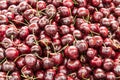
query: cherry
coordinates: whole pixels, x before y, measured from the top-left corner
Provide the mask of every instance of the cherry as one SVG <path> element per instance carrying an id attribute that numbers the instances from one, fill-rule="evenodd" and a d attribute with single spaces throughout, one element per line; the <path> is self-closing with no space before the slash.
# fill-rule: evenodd
<path id="1" fill-rule="evenodd" d="M 78 71 L 78 75 L 79 79 L 87 79 L 89 76 L 89 72 L 85 67 L 81 67 Z"/>
<path id="2" fill-rule="evenodd" d="M 36 74 L 36 78 L 39 80 L 44 80 L 44 71 L 40 70 L 41 71 L 37 71 Z"/>
<path id="3" fill-rule="evenodd" d="M 70 32 L 70 28 L 66 25 L 62 25 L 61 27 L 60 25 L 59 31 L 60 29 L 60 34 L 64 35 L 69 33 Z"/>
<path id="4" fill-rule="evenodd" d="M 75 38 L 80 39 L 82 38 L 82 32 L 81 31 L 76 29 L 76 30 L 73 31 L 73 35 Z"/>
<path id="5" fill-rule="evenodd" d="M 6 72 L 2 72 L 1 70 L 0 74 L 0 78 L 1 80 L 5 80 L 6 78 Z"/>
<path id="6" fill-rule="evenodd" d="M 0 10 L 5 9 L 8 7 L 7 2 L 8 1 L 0 1 Z"/>
<path id="7" fill-rule="evenodd" d="M 60 19 L 60 23 L 63 25 L 70 25 L 73 21 L 73 17 L 71 16 L 63 18 Z"/>
<path id="8" fill-rule="evenodd" d="M 33 33 L 37 34 L 39 31 L 39 27 L 37 23 L 31 23 L 28 27 L 29 31 L 32 33 Z"/>
<path id="9" fill-rule="evenodd" d="M 120 75 L 120 70 L 119 72 L 120 65 L 118 64 L 119 65 L 115 65 L 113 69 L 114 73 L 118 76 Z"/>
<path id="10" fill-rule="evenodd" d="M 35 66 L 37 62 L 37 59 L 35 55 L 33 54 L 27 54 L 25 57 L 25 63 L 28 68 L 31 68 Z"/>
<path id="11" fill-rule="evenodd" d="M 80 52 L 84 52 L 85 51 L 88 49 L 88 45 L 86 41 L 84 40 L 78 40 L 75 45 L 78 49 Z"/>
<path id="12" fill-rule="evenodd" d="M 68 60 L 66 65 L 69 70 L 74 71 L 78 70 L 81 66 L 80 61 L 78 60 L 69 60 L 71 59 Z"/>
<path id="13" fill-rule="evenodd" d="M 79 30 L 86 34 L 89 34 L 90 32 L 90 28 L 88 23 L 83 23 L 79 26 Z"/>
<path id="14" fill-rule="evenodd" d="M 101 58 L 97 57 L 94 57 L 90 62 L 91 66 L 96 67 L 101 67 L 103 62 Z"/>
<path id="15" fill-rule="evenodd" d="M 100 12 L 102 12 L 104 16 L 109 16 L 110 14 L 110 10 L 106 8 L 102 8 L 101 7 Z"/>
<path id="16" fill-rule="evenodd" d="M 62 73 L 67 74 L 68 72 L 66 66 L 62 65 L 58 67 L 57 73 Z"/>
<path id="17" fill-rule="evenodd" d="M 24 57 L 19 57 L 21 58 L 17 59 L 16 64 L 18 68 L 21 68 L 25 66 L 25 61 Z"/>
<path id="18" fill-rule="evenodd" d="M 68 7 L 64 6 L 60 6 L 59 8 L 58 6 L 58 11 L 60 15 L 60 16 L 65 17 L 71 16 L 70 15 L 70 9 Z"/>
<path id="19" fill-rule="evenodd" d="M 29 35 L 29 31 L 27 26 L 24 26 L 23 28 L 22 26 L 19 32 L 19 34 L 20 38 L 24 39 Z"/>
<path id="20" fill-rule="evenodd" d="M 101 22 L 99 21 L 103 18 L 103 14 L 102 13 L 98 11 L 99 12 L 94 12 L 93 16 L 93 20 L 96 22 Z"/>
<path id="21" fill-rule="evenodd" d="M 8 23 L 8 19 L 5 15 L 1 15 L 0 13 L 0 24 L 7 24 Z"/>
<path id="22" fill-rule="evenodd" d="M 99 28 L 101 36 L 103 37 L 107 37 L 108 35 L 108 29 L 106 27 L 102 26 Z"/>
<path id="23" fill-rule="evenodd" d="M 55 25 L 46 25 L 45 27 L 45 31 L 48 35 L 52 35 L 52 36 L 57 33 L 57 26 Z"/>
<path id="24" fill-rule="evenodd" d="M 73 35 L 69 34 L 67 34 L 63 36 L 62 37 L 61 39 L 62 45 L 72 44 L 74 40 L 74 39 Z"/>
<path id="25" fill-rule="evenodd" d="M 26 66 L 24 66 L 23 68 L 22 66 L 21 72 L 24 77 L 29 76 L 33 76 L 33 72 L 32 69 L 31 69 Z"/>
<path id="26" fill-rule="evenodd" d="M 47 4 L 45 11 L 46 13 L 50 18 L 55 16 L 57 11 L 56 12 L 56 8 L 53 4 L 49 4 L 48 6 Z"/>
<path id="27" fill-rule="evenodd" d="M 54 65 L 54 59 L 52 58 L 45 57 L 42 59 L 43 65 L 44 70 L 45 69 L 49 69 L 53 67 Z"/>
<path id="28" fill-rule="evenodd" d="M 9 20 L 15 19 L 13 18 L 15 17 L 14 14 L 11 12 L 7 12 L 6 15 Z"/>
<path id="29" fill-rule="evenodd" d="M 56 73 L 55 80 L 67 80 L 67 76 L 63 73 L 58 73 L 57 75 Z"/>
<path id="30" fill-rule="evenodd" d="M 112 59 L 106 58 L 105 60 L 104 58 L 103 67 L 104 69 L 108 71 L 112 69 L 114 65 L 114 63 Z"/>
<path id="31" fill-rule="evenodd" d="M 90 24 L 89 26 L 91 31 L 98 33 L 99 33 L 99 25 L 97 24 Z"/>
<path id="32" fill-rule="evenodd" d="M 60 0 L 53 0 L 52 2 L 55 7 L 58 7 L 62 5 L 62 1 Z"/>
<path id="33" fill-rule="evenodd" d="M 87 53 L 88 54 L 86 54 L 88 58 L 92 59 L 97 55 L 97 51 L 96 50 L 92 48 L 88 48 Z"/>
<path id="34" fill-rule="evenodd" d="M 114 12 L 116 16 L 120 16 L 120 10 L 119 12 L 120 8 L 116 8 L 115 7 Z"/>
<path id="35" fill-rule="evenodd" d="M 37 0 L 26 0 L 28 4 L 29 3 L 34 9 L 36 6 Z"/>
<path id="36" fill-rule="evenodd" d="M 24 17 L 20 15 L 16 15 L 13 21 L 15 21 L 13 22 L 17 25 L 25 24 L 24 21 Z"/>
<path id="37" fill-rule="evenodd" d="M 1 60 L 5 57 L 4 53 L 4 49 L 2 48 L 0 48 L 0 60 Z"/>
<path id="38" fill-rule="evenodd" d="M 36 64 L 33 68 L 34 71 L 38 71 L 38 70 L 42 69 L 43 65 L 42 64 L 42 60 L 37 59 Z"/>
<path id="39" fill-rule="evenodd" d="M 15 63 L 11 61 L 5 61 L 2 65 L 2 70 L 7 72 L 8 71 L 14 71 L 15 69 Z"/>
<path id="40" fill-rule="evenodd" d="M 23 54 L 24 53 L 25 54 L 30 52 L 30 47 L 23 43 L 21 44 L 19 44 L 17 50 L 18 48 L 19 52 Z"/>
<path id="41" fill-rule="evenodd" d="M 5 50 L 5 54 L 7 58 L 13 60 L 19 56 L 19 52 L 16 48 L 12 47 L 10 47 Z"/>
<path id="42" fill-rule="evenodd" d="M 100 4 L 100 0 L 92 0 L 92 5 L 95 6 L 99 6 Z"/>
<path id="43" fill-rule="evenodd" d="M 35 45 L 31 47 L 31 52 L 33 53 L 37 53 L 38 55 L 42 55 L 42 50 L 40 46 L 39 45 Z"/>
<path id="44" fill-rule="evenodd" d="M 72 0 L 63 0 L 63 6 L 70 7 L 68 8 L 73 8 L 74 4 Z"/>
<path id="45" fill-rule="evenodd" d="M 71 59 L 77 59 L 79 55 L 78 50 L 79 49 L 75 46 L 68 46 L 64 51 L 65 56 Z"/>
<path id="46" fill-rule="evenodd" d="M 116 21 L 113 20 L 109 23 L 111 23 L 111 29 L 112 31 L 116 31 L 118 27 L 119 23 Z"/>
<path id="47" fill-rule="evenodd" d="M 8 11 L 9 11 L 15 14 L 16 15 L 18 15 L 17 8 L 17 6 L 15 5 L 11 5 L 8 7 Z"/>
<path id="48" fill-rule="evenodd" d="M 102 46 L 103 42 L 103 40 L 101 36 L 94 36 L 94 37 L 96 41 L 96 45 L 94 46 L 98 47 Z"/>
<path id="49" fill-rule="evenodd" d="M 77 1 L 79 6 L 81 7 L 85 7 L 87 4 L 87 0 L 81 0 L 83 1 L 79 0 L 75 0 Z"/>
<path id="50" fill-rule="evenodd" d="M 10 5 L 15 4 L 16 6 L 19 2 L 19 0 L 14 0 L 10 1 L 12 0 L 7 0 L 7 3 Z"/>
<path id="51" fill-rule="evenodd" d="M 93 37 L 92 37 L 88 39 L 88 43 L 89 47 L 95 47 L 96 43 L 96 39 Z"/>
<path id="52" fill-rule="evenodd" d="M 54 77 L 56 73 L 56 70 L 52 69 L 48 69 L 45 73 L 44 78 L 46 80 L 54 80 Z"/>
<path id="53" fill-rule="evenodd" d="M 107 37 L 104 41 L 104 44 L 107 46 L 112 47 L 113 43 L 112 45 L 112 40 L 108 38 Z"/>
<path id="54" fill-rule="evenodd" d="M 34 17 L 30 19 L 30 23 L 38 23 L 39 19 L 40 21 L 39 17 Z"/>
<path id="55" fill-rule="evenodd" d="M 83 7 L 79 7 L 81 8 L 78 8 L 77 13 L 78 17 L 83 17 L 84 15 L 84 17 L 89 15 L 89 10 Z"/>
<path id="56" fill-rule="evenodd" d="M 55 65 L 59 65 L 62 64 L 62 63 L 64 59 L 62 54 L 60 53 L 50 53 L 51 58 L 55 59 L 54 60 Z"/>
<path id="57" fill-rule="evenodd" d="M 100 68 L 98 68 L 94 70 L 94 75 L 95 79 L 105 79 L 106 75 L 104 71 Z"/>
<path id="58" fill-rule="evenodd" d="M 102 46 L 100 50 L 100 55 L 102 55 L 104 57 L 110 57 L 112 53 L 112 48 L 110 47 L 104 47 Z"/>
<path id="59" fill-rule="evenodd" d="M 109 80 L 116 80 L 116 77 L 114 73 L 112 72 L 107 72 L 106 75 L 106 79 Z"/>
<path id="60" fill-rule="evenodd" d="M 16 80 L 14 79 L 19 80 L 21 80 L 20 72 L 19 72 L 15 71 L 17 72 L 13 72 L 9 75 L 12 76 L 8 79 L 11 80 Z"/>
<path id="61" fill-rule="evenodd" d="M 102 18 L 101 23 L 103 26 L 110 26 L 110 20 L 107 18 Z"/>
<path id="62" fill-rule="evenodd" d="M 41 18 L 40 19 L 38 22 L 38 24 L 40 28 L 44 28 L 49 22 L 49 21 L 47 17 L 48 16 L 44 16 Z"/>

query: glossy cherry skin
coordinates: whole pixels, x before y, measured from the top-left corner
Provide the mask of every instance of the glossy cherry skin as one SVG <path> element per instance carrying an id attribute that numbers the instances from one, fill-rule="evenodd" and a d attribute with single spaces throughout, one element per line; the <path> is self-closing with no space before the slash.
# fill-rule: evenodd
<path id="1" fill-rule="evenodd" d="M 67 69 L 65 65 L 62 65 L 58 67 L 57 73 L 62 73 L 67 74 L 68 73 Z"/>
<path id="2" fill-rule="evenodd" d="M 55 25 L 46 25 L 45 28 L 45 32 L 50 36 L 52 36 L 57 33 L 57 26 Z"/>
<path id="3" fill-rule="evenodd" d="M 110 26 L 110 20 L 107 18 L 102 18 L 101 20 L 101 24 L 104 26 Z"/>
<path id="4" fill-rule="evenodd" d="M 32 68 L 36 65 L 37 61 L 37 59 L 35 55 L 33 54 L 27 54 L 25 57 L 25 63 L 28 68 Z"/>
<path id="5" fill-rule="evenodd" d="M 58 73 L 57 75 L 56 73 L 55 80 L 67 80 L 67 76 L 63 73 Z"/>
<path id="6" fill-rule="evenodd" d="M 73 35 L 75 38 L 80 39 L 82 38 L 82 32 L 81 31 L 76 29 L 76 30 L 73 31 Z"/>
<path id="7" fill-rule="evenodd" d="M 62 64 L 62 63 L 64 59 L 63 55 L 60 53 L 50 53 L 50 57 L 54 59 L 55 66 L 56 65 L 58 65 Z"/>
<path id="8" fill-rule="evenodd" d="M 20 25 L 24 24 L 24 17 L 20 15 L 16 15 L 14 19 L 15 20 L 13 20 L 16 25 Z"/>
<path id="9" fill-rule="evenodd" d="M 85 22 L 85 20 L 80 18 L 76 18 L 75 25 L 78 29 L 80 25 Z"/>
<path id="10" fill-rule="evenodd" d="M 60 6 L 59 8 L 58 6 L 58 11 L 60 14 L 60 16 L 65 17 L 71 16 L 70 15 L 70 9 L 68 7 L 64 6 Z"/>
<path id="11" fill-rule="evenodd" d="M 89 76 L 89 72 L 85 67 L 81 67 L 78 71 L 78 74 L 77 72 L 79 79 L 88 78 Z"/>
<path id="12" fill-rule="evenodd" d="M 42 69 L 43 67 L 43 65 L 42 60 L 38 59 L 37 58 L 36 64 L 33 68 L 34 71 L 37 71 Z"/>
<path id="13" fill-rule="evenodd" d="M 111 29 L 112 31 L 116 31 L 118 27 L 119 24 L 120 23 L 114 20 L 113 20 L 109 23 L 111 23 Z"/>
<path id="14" fill-rule="evenodd" d="M 97 6 L 100 5 L 100 0 L 92 0 L 92 4 L 93 6 Z"/>
<path id="15" fill-rule="evenodd" d="M 46 70 L 44 77 L 45 80 L 54 80 L 54 77 L 56 73 L 56 70 L 52 69 L 47 69 L 49 70 Z"/>
<path id="16" fill-rule="evenodd" d="M 73 16 L 68 16 L 70 17 L 65 17 L 60 19 L 60 23 L 63 25 L 68 25 L 68 26 L 73 23 Z"/>
<path id="17" fill-rule="evenodd" d="M 88 39 L 88 43 L 89 47 L 95 47 L 96 43 L 96 39 L 93 37 L 92 37 Z"/>
<path id="18" fill-rule="evenodd" d="M 35 46 L 32 46 L 30 50 L 31 50 L 32 53 L 36 53 L 41 56 L 42 54 L 42 50 L 41 46 L 37 45 L 33 45 Z"/>
<path id="19" fill-rule="evenodd" d="M 112 47 L 113 44 L 111 39 L 107 38 L 104 40 L 104 44 L 107 46 Z"/>
<path id="20" fill-rule="evenodd" d="M 52 58 L 45 57 L 42 59 L 43 65 L 44 70 L 45 69 L 49 69 L 53 67 L 54 65 L 54 59 Z"/>
<path id="21" fill-rule="evenodd" d="M 68 60 L 66 65 L 69 70 L 74 71 L 78 70 L 81 66 L 80 61 L 78 60 L 69 60 L 71 59 Z"/>
<path id="22" fill-rule="evenodd" d="M 112 72 L 107 72 L 106 75 L 106 79 L 109 80 L 116 80 L 116 75 Z"/>
<path id="23" fill-rule="evenodd" d="M 79 30 L 84 33 L 87 34 L 91 33 L 90 32 L 90 28 L 88 23 L 83 23 L 79 26 Z"/>
<path id="24" fill-rule="evenodd" d="M 71 0 L 63 0 L 63 5 L 70 8 L 73 8 L 74 4 L 75 3 Z"/>
<path id="25" fill-rule="evenodd" d="M 32 69 L 31 69 L 26 66 L 25 66 L 21 69 L 21 73 L 25 75 L 26 76 L 33 76 L 33 72 Z"/>
<path id="26" fill-rule="evenodd" d="M 38 23 L 39 19 L 40 21 L 39 17 L 34 16 L 36 17 L 31 18 L 29 22 L 32 23 Z"/>
<path id="27" fill-rule="evenodd" d="M 61 39 L 62 45 L 72 44 L 74 40 L 74 39 L 73 35 L 69 34 L 67 34 L 63 36 L 62 37 Z"/>
<path id="28" fill-rule="evenodd" d="M 29 24 L 28 28 L 31 33 L 37 34 L 39 31 L 39 27 L 37 23 L 33 23 Z"/>
<path id="29" fill-rule="evenodd" d="M 98 69 L 94 70 L 94 75 L 95 79 L 105 79 L 106 75 L 104 71 L 100 68 L 96 68 Z"/>
<path id="30" fill-rule="evenodd" d="M 120 75 L 120 70 L 119 72 L 120 65 L 118 64 L 116 65 L 115 65 L 113 69 L 114 73 L 118 76 Z"/>
<path id="31" fill-rule="evenodd" d="M 20 57 L 20 58 L 16 60 L 16 64 L 18 68 L 23 68 L 21 67 L 25 66 L 25 61 L 24 57 Z"/>
<path id="32" fill-rule="evenodd" d="M 103 40 L 101 36 L 94 36 L 94 37 L 96 41 L 96 45 L 94 46 L 98 47 L 102 46 L 103 42 Z"/>
<path id="33" fill-rule="evenodd" d="M 6 74 L 7 76 L 6 72 L 2 72 L 1 70 L 0 75 L 0 79 L 2 80 L 6 80 Z"/>
<path id="34" fill-rule="evenodd" d="M 79 55 L 78 50 L 79 49 L 75 46 L 68 46 L 64 51 L 65 56 L 71 59 L 77 59 Z"/>
<path id="35" fill-rule="evenodd" d="M 21 80 L 20 72 L 15 71 L 17 72 L 13 72 L 9 75 L 12 76 L 8 79 L 11 80 Z"/>
<path id="36" fill-rule="evenodd" d="M 85 51 L 88 49 L 88 45 L 86 41 L 84 40 L 78 40 L 75 45 L 78 49 L 80 52 L 84 52 Z"/>
<path id="37" fill-rule="evenodd" d="M 41 71 L 37 71 L 36 74 L 36 78 L 39 80 L 44 80 L 44 71 L 40 70 Z"/>
<path id="38" fill-rule="evenodd" d="M 110 12 L 110 10 L 106 8 L 101 8 L 100 11 L 101 12 L 105 15 L 103 16 L 109 16 Z"/>
<path id="39" fill-rule="evenodd" d="M 21 39 L 25 39 L 29 34 L 29 30 L 27 26 L 24 26 L 23 28 L 22 26 L 19 32 L 19 36 Z"/>
<path id="40" fill-rule="evenodd" d="M 12 61 L 5 61 L 2 65 L 2 70 L 7 72 L 8 71 L 14 71 L 15 69 L 15 63 Z"/>
<path id="41" fill-rule="evenodd" d="M 82 7 L 78 8 L 78 9 L 77 13 L 78 17 L 87 16 L 89 15 L 89 10 L 83 7 Z"/>
<path id="42" fill-rule="evenodd" d="M 112 59 L 106 58 L 105 60 L 104 58 L 103 67 L 104 69 L 108 71 L 112 69 L 113 69 L 114 65 L 114 61 Z"/>
<path id="43" fill-rule="evenodd" d="M 97 54 L 97 50 L 96 50 L 93 48 L 88 48 L 87 53 L 87 57 L 91 59 L 93 59 Z"/>
<path id="44" fill-rule="evenodd" d="M 93 19 L 96 21 L 94 22 L 98 22 L 103 18 L 103 14 L 100 12 L 94 12 L 93 17 Z"/>
<path id="45" fill-rule="evenodd" d="M 0 24 L 7 24 L 8 22 L 8 18 L 4 15 L 0 15 Z"/>
<path id="46" fill-rule="evenodd" d="M 10 47 L 5 50 L 5 54 L 7 58 L 13 60 L 19 56 L 19 52 L 16 48 L 12 47 Z"/>
<path id="47" fill-rule="evenodd" d="M 97 24 L 90 24 L 89 26 L 91 31 L 99 33 L 99 25 Z"/>
<path id="48" fill-rule="evenodd" d="M 108 29 L 107 28 L 103 26 L 103 27 L 98 28 L 100 29 L 100 33 L 102 37 L 107 37 L 108 35 Z"/>
<path id="49" fill-rule="evenodd" d="M 101 67 L 102 66 L 102 62 L 103 62 L 101 58 L 95 57 L 90 61 L 90 65 L 94 67 Z"/>
<path id="50" fill-rule="evenodd" d="M 8 1 L 0 1 L 0 9 L 3 10 L 1 9 L 6 9 L 8 7 L 7 2 Z"/>
<path id="51" fill-rule="evenodd" d="M 100 54 L 104 57 L 110 57 L 112 53 L 112 48 L 110 47 L 101 47 L 100 52 Z"/>
<path id="52" fill-rule="evenodd" d="M 116 8 L 115 7 L 114 12 L 116 16 L 120 16 L 120 10 L 119 12 L 120 8 Z"/>
<path id="53" fill-rule="evenodd" d="M 5 57 L 4 53 L 4 49 L 2 48 L 0 48 L 0 60 L 1 60 Z"/>
<path id="54" fill-rule="evenodd" d="M 38 24 L 40 28 L 44 28 L 49 22 L 49 18 L 48 20 L 47 16 L 44 16 L 41 18 L 40 19 L 38 22 Z"/>
<path id="55" fill-rule="evenodd" d="M 79 6 L 81 7 L 85 7 L 87 4 L 87 0 L 81 0 L 83 1 L 79 0 L 75 0 L 77 1 Z"/>
<path id="56" fill-rule="evenodd" d="M 59 29 L 60 30 L 60 34 L 64 35 L 69 33 L 70 32 L 70 28 L 66 25 L 62 25 Z"/>

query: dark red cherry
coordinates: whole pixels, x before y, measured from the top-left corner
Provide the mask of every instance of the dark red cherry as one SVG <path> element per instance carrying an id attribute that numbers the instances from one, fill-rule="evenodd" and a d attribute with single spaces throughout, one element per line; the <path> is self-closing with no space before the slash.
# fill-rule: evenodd
<path id="1" fill-rule="evenodd" d="M 13 72 L 9 75 L 12 76 L 8 79 L 11 80 L 21 80 L 20 72 L 15 71 L 17 72 Z"/>
<path id="2" fill-rule="evenodd" d="M 56 73 L 55 80 L 67 80 L 67 76 L 63 73 L 58 73 L 57 75 Z"/>
<path id="3" fill-rule="evenodd" d="M 78 60 L 70 60 L 70 58 L 67 62 L 66 66 L 69 70 L 74 71 L 78 70 L 81 66 L 80 61 Z"/>
<path id="4" fill-rule="evenodd" d="M 77 59 L 79 55 L 78 48 L 75 46 L 68 46 L 64 51 L 65 56 L 71 59 Z"/>
<path id="5" fill-rule="evenodd" d="M 72 44 L 74 40 L 74 39 L 73 35 L 69 34 L 67 34 L 61 37 L 62 46 L 63 45 Z"/>
<path id="6" fill-rule="evenodd" d="M 58 65 L 62 64 L 64 59 L 62 54 L 60 53 L 50 53 L 50 57 L 54 59 L 55 66 L 56 65 Z"/>
<path id="7" fill-rule="evenodd" d="M 104 44 L 107 46 L 111 47 L 113 44 L 111 39 L 107 38 L 104 40 Z"/>
<path id="8" fill-rule="evenodd" d="M 57 32 L 57 26 L 55 25 L 46 25 L 45 28 L 45 32 L 50 36 L 52 36 L 56 34 Z"/>
<path id="9" fill-rule="evenodd" d="M 42 59 L 43 65 L 44 70 L 45 69 L 49 69 L 53 67 L 54 65 L 54 59 L 52 58 L 45 57 Z"/>
<path id="10" fill-rule="evenodd" d="M 87 79 L 89 76 L 89 72 L 85 67 L 81 67 L 78 71 L 78 74 L 77 72 L 79 79 Z"/>
<path id="11" fill-rule="evenodd" d="M 24 21 L 24 17 L 21 15 L 16 15 L 13 21 L 15 21 L 13 22 L 17 25 L 25 24 Z"/>
<path id="12" fill-rule="evenodd" d="M 111 59 L 108 58 L 104 59 L 103 66 L 104 69 L 108 71 L 112 69 L 113 69 L 114 63 L 115 62 Z"/>
<path id="13" fill-rule="evenodd" d="M 102 46 L 103 42 L 103 40 L 101 36 L 94 36 L 94 37 L 96 41 L 96 45 L 94 46 L 98 47 Z"/>
<path id="14" fill-rule="evenodd" d="M 24 66 L 21 70 L 22 75 L 27 76 L 33 76 L 33 72 L 32 69 L 31 69 L 26 66 Z"/>
<path id="15" fill-rule="evenodd" d="M 118 64 L 116 65 L 115 65 L 113 69 L 114 73 L 118 76 L 120 75 L 120 70 L 119 72 L 120 65 Z"/>
<path id="16" fill-rule="evenodd" d="M 21 39 L 25 39 L 29 34 L 29 31 L 27 26 L 23 26 L 23 28 L 22 26 L 19 32 L 19 35 Z"/>
<path id="17" fill-rule="evenodd" d="M 13 5 L 17 5 L 19 2 L 19 0 L 7 0 L 7 3 L 10 5 L 15 4 Z"/>
<path id="18" fill-rule="evenodd" d="M 111 23 L 111 27 L 110 25 L 112 31 L 116 31 L 118 27 L 119 24 L 120 23 L 114 20 L 113 20 L 109 23 Z"/>
<path id="19" fill-rule="evenodd" d="M 110 47 L 104 47 L 102 46 L 100 50 L 100 55 L 102 55 L 104 57 L 110 57 L 112 53 L 112 48 Z"/>
<path id="20" fill-rule="evenodd" d="M 70 9 L 68 7 L 64 6 L 60 6 L 59 8 L 58 6 L 58 11 L 60 15 L 60 16 L 65 17 L 71 16 L 70 15 Z"/>
<path id="21" fill-rule="evenodd" d="M 45 80 L 54 80 L 55 74 L 56 74 L 56 70 L 52 69 L 47 69 L 49 70 L 46 70 L 44 77 Z"/>
<path id="22" fill-rule="evenodd" d="M 40 19 L 38 22 L 38 24 L 40 28 L 44 28 L 49 22 L 49 18 L 48 20 L 47 16 L 44 16 L 41 18 Z"/>
<path id="23" fill-rule="evenodd" d="M 116 8 L 115 7 L 114 12 L 116 16 L 120 16 L 120 8 Z"/>
<path id="24" fill-rule="evenodd" d="M 8 22 L 8 18 L 4 15 L 0 15 L 0 24 L 7 24 Z"/>
<path id="25" fill-rule="evenodd" d="M 8 2 L 3 0 L 1 1 L 0 2 L 0 10 L 5 9 L 8 7 L 7 3 Z"/>
<path id="26" fill-rule="evenodd" d="M 75 3 L 71 0 L 63 0 L 63 6 L 70 7 L 68 8 L 73 8 L 74 4 Z"/>
<path id="27" fill-rule="evenodd" d="M 37 53 L 38 55 L 42 55 L 42 49 L 39 45 L 35 45 L 31 47 L 31 52 L 33 53 Z"/>
<path id="28" fill-rule="evenodd" d="M 82 38 L 82 32 L 81 31 L 76 29 L 76 30 L 73 31 L 73 35 L 75 38 L 80 39 Z"/>
<path id="29" fill-rule="evenodd" d="M 36 6 L 37 0 L 26 0 L 28 4 L 29 3 L 34 9 Z"/>
<path id="30" fill-rule="evenodd" d="M 80 18 L 76 18 L 75 25 L 78 29 L 80 25 L 85 22 L 85 20 Z"/>
<path id="31" fill-rule="evenodd" d="M 64 35 L 69 33 L 70 32 L 70 28 L 66 25 L 62 25 L 61 27 L 60 25 L 59 31 L 60 29 L 60 34 Z"/>
<path id="32" fill-rule="evenodd" d="M 30 19 L 30 23 L 38 23 L 39 19 L 40 21 L 39 17 L 34 17 Z"/>
<path id="33" fill-rule="evenodd" d="M 92 48 L 88 48 L 87 52 L 87 56 L 88 58 L 93 59 L 97 54 L 97 50 L 96 50 Z"/>
<path id="34" fill-rule="evenodd" d="M 85 51 L 88 49 L 88 45 L 86 41 L 84 40 L 78 40 L 75 45 L 78 49 L 80 52 L 84 52 Z"/>
<path id="35" fill-rule="evenodd" d="M 43 66 L 42 63 L 43 65 L 42 60 L 38 59 L 37 60 L 36 64 L 33 68 L 33 70 L 36 71 L 41 70 Z"/>
<path id="36" fill-rule="evenodd" d="M 53 0 L 52 2 L 55 7 L 60 7 L 58 6 L 62 5 L 62 1 L 60 0 Z"/>
<path id="37" fill-rule="evenodd" d="M 103 37 L 107 37 L 108 35 L 108 29 L 106 27 L 102 26 L 99 28 L 101 36 Z"/>
<path id="38" fill-rule="evenodd" d="M 12 47 L 10 47 L 5 50 L 5 54 L 7 58 L 13 60 L 19 56 L 19 52 L 16 48 Z"/>
<path id="39" fill-rule="evenodd" d="M 5 61 L 2 65 L 2 70 L 7 72 L 8 71 L 14 71 L 15 69 L 15 63 L 12 61 Z"/>
<path id="40" fill-rule="evenodd" d="M 88 39 L 88 45 L 91 47 L 95 47 L 96 43 L 96 39 L 93 37 L 92 37 Z"/>
<path id="41" fill-rule="evenodd" d="M 79 30 L 84 33 L 87 34 L 91 33 L 90 32 L 90 28 L 88 23 L 83 23 L 79 26 Z"/>
<path id="42" fill-rule="evenodd" d="M 71 23 L 72 25 L 73 20 L 73 16 L 67 16 L 69 17 L 65 17 L 60 19 L 60 23 L 63 25 L 68 25 L 68 27 Z"/>
<path id="43" fill-rule="evenodd" d="M 107 18 L 102 18 L 101 20 L 101 24 L 104 26 L 110 26 L 110 20 Z"/>
<path id="44" fill-rule="evenodd" d="M 36 74 L 36 78 L 39 80 L 44 80 L 44 71 L 40 70 L 41 71 L 37 71 Z"/>
<path id="45" fill-rule="evenodd" d="M 95 6 L 99 6 L 100 4 L 100 0 L 92 0 L 92 5 Z"/>
<path id="46" fill-rule="evenodd" d="M 100 68 L 98 68 L 94 70 L 94 75 L 95 79 L 105 79 L 106 75 L 104 71 Z"/>
<path id="47" fill-rule="evenodd" d="M 13 18 L 15 17 L 14 14 L 11 12 L 7 12 L 6 15 L 9 20 L 15 19 Z"/>
<path id="48" fill-rule="evenodd" d="M 2 72 L 1 70 L 0 75 L 0 79 L 2 80 L 6 80 L 6 74 L 7 76 L 6 72 Z"/>
<path id="49" fill-rule="evenodd" d="M 39 32 L 39 27 L 37 23 L 33 23 L 29 24 L 28 28 L 31 33 L 36 34 Z"/>
<path id="50" fill-rule="evenodd" d="M 32 68 L 36 65 L 37 61 L 37 59 L 35 55 L 33 54 L 27 54 L 25 57 L 25 63 L 28 68 Z"/>
<path id="51" fill-rule="evenodd" d="M 89 26 L 91 31 L 98 33 L 99 33 L 99 25 L 97 24 L 90 24 Z"/>
<path id="52" fill-rule="evenodd" d="M 0 60 L 1 60 L 5 57 L 4 53 L 4 49 L 2 48 L 0 48 Z"/>
<path id="53" fill-rule="evenodd" d="M 65 65 L 62 65 L 58 67 L 57 73 L 62 73 L 67 74 L 68 73 L 67 69 Z"/>
<path id="54" fill-rule="evenodd" d="M 87 0 L 75 0 L 77 1 L 79 6 L 81 7 L 85 7 L 87 4 Z"/>
<path id="55" fill-rule="evenodd" d="M 112 72 L 107 72 L 106 75 L 106 79 L 109 80 L 116 80 L 116 75 Z"/>
<path id="56" fill-rule="evenodd" d="M 95 20 L 95 22 L 101 22 L 99 21 L 103 18 L 103 14 L 100 12 L 96 12 L 96 10 L 93 14 L 93 20 Z"/>
<path id="57" fill-rule="evenodd" d="M 110 14 L 110 10 L 106 8 L 102 8 L 101 7 L 100 12 L 102 12 L 104 16 L 109 16 Z"/>
<path id="58" fill-rule="evenodd" d="M 89 15 L 89 10 L 83 7 L 79 7 L 81 8 L 78 8 L 77 13 L 78 17 L 84 17 Z"/>
<path id="59" fill-rule="evenodd" d="M 25 66 L 25 62 L 24 57 L 19 57 L 21 58 L 17 59 L 16 64 L 18 68 L 23 68 L 21 67 Z"/>
<path id="60" fill-rule="evenodd" d="M 101 67 L 102 66 L 102 62 L 103 62 L 101 58 L 97 57 L 95 57 L 90 61 L 90 65 L 94 67 Z"/>

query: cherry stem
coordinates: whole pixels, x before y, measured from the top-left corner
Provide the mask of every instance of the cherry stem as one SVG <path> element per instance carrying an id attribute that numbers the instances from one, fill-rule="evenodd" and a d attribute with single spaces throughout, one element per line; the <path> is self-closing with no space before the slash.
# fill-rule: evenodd
<path id="1" fill-rule="evenodd" d="M 17 20 L 13 20 L 14 22 L 18 22 L 27 26 L 28 24 Z"/>
<path id="2" fill-rule="evenodd" d="M 44 58 L 41 57 L 36 53 L 35 52 L 35 56 L 42 60 Z"/>
<path id="3" fill-rule="evenodd" d="M 6 75 L 7 76 L 9 76 L 10 71 L 8 71 Z M 9 77 L 6 77 L 6 80 L 9 80 Z"/>
<path id="4" fill-rule="evenodd" d="M 93 31 L 89 31 L 93 34 L 100 35 L 99 33 Z"/>
<path id="5" fill-rule="evenodd" d="M 6 56 L 0 63 L 1 64 L 7 60 Z"/>
<path id="6" fill-rule="evenodd" d="M 55 47 L 53 43 L 51 41 L 51 45 L 52 43 L 54 53 L 56 53 Z"/>
<path id="7" fill-rule="evenodd" d="M 73 21 L 73 25 L 75 25 L 76 20 L 77 16 L 76 14 L 73 20 L 75 21 Z"/>
<path id="8" fill-rule="evenodd" d="M 19 56 L 15 59 L 14 60 L 15 63 L 20 57 L 25 56 L 28 54 L 23 54 Z"/>
<path id="9" fill-rule="evenodd" d="M 65 46 L 56 53 L 59 53 L 67 47 L 68 47 L 68 44 Z"/>

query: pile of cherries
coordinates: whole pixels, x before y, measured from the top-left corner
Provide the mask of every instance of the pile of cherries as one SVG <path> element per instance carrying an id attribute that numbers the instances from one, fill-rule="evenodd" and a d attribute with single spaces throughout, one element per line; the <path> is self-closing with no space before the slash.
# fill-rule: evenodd
<path id="1" fill-rule="evenodd" d="M 0 80 L 120 80 L 120 0 L 0 0 Z"/>

